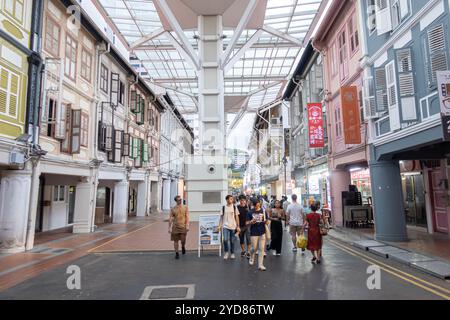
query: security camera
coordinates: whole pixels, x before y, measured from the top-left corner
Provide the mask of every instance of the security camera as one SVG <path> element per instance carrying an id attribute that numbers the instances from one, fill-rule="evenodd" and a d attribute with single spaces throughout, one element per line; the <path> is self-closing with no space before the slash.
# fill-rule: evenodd
<path id="1" fill-rule="evenodd" d="M 216 169 L 214 165 L 208 165 L 208 173 L 213 174 L 215 173 Z"/>

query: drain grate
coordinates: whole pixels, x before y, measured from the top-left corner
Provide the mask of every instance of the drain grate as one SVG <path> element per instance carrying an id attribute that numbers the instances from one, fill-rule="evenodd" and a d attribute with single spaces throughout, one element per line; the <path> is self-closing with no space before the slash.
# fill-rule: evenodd
<path id="1" fill-rule="evenodd" d="M 195 291 L 195 285 L 171 285 L 169 286 L 149 286 L 145 288 L 141 296 L 140 300 L 185 300 L 194 299 Z"/>

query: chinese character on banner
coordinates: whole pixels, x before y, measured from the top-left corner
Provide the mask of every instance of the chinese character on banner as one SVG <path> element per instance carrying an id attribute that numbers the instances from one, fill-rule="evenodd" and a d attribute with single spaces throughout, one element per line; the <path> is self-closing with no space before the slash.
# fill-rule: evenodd
<path id="1" fill-rule="evenodd" d="M 358 90 L 356 86 L 350 86 L 348 87 L 341 87 L 341 101 L 343 117 L 344 133 L 344 138 L 345 144 L 351 145 L 360 144 L 361 142 L 361 122 L 359 109 L 358 96 Z"/>
<path id="2" fill-rule="evenodd" d="M 324 148 L 325 144 L 324 139 L 324 129 L 323 118 L 322 103 L 311 103 L 307 105 L 308 109 L 308 116 L 309 138 L 309 144 L 310 148 Z"/>

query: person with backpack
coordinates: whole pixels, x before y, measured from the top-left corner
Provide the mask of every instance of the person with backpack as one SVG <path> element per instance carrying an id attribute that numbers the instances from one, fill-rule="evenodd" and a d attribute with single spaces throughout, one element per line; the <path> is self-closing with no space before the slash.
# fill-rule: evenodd
<path id="1" fill-rule="evenodd" d="M 224 260 L 235 259 L 234 249 L 235 243 L 235 239 L 236 233 L 240 233 L 240 229 L 239 212 L 234 204 L 234 197 L 231 195 L 227 195 L 226 200 L 227 204 L 224 206 L 222 208 L 220 223 L 219 227 L 222 231 L 223 238 L 224 256 Z"/>

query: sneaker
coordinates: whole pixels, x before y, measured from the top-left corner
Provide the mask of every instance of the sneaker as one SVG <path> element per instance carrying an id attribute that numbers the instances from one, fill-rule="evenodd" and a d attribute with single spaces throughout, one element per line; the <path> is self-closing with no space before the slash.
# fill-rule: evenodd
<path id="1" fill-rule="evenodd" d="M 246 254 L 246 258 L 249 259 L 251 258 L 251 255 L 248 251 Z"/>
<path id="2" fill-rule="evenodd" d="M 266 268 L 264 266 L 260 266 L 258 269 L 261 271 L 266 271 Z"/>
<path id="3" fill-rule="evenodd" d="M 236 258 L 234 253 L 232 254 L 231 255 L 231 259 L 234 260 Z"/>
<path id="4" fill-rule="evenodd" d="M 268 256 L 267 255 L 267 254 L 264 250 L 264 257 Z"/>
<path id="5" fill-rule="evenodd" d="M 182 247 L 182 254 L 185 255 L 186 254 L 186 250 L 185 247 Z"/>
<path id="6" fill-rule="evenodd" d="M 242 251 L 241 254 L 241 258 L 246 257 L 246 254 L 248 254 L 244 251 Z"/>
<path id="7" fill-rule="evenodd" d="M 273 251 L 273 256 L 277 256 L 277 255 L 276 251 Z"/>
<path id="8" fill-rule="evenodd" d="M 249 265 L 253 266 L 254 264 L 254 259 L 250 257 L 249 261 Z"/>
<path id="9" fill-rule="evenodd" d="M 175 255 L 175 259 L 179 259 L 179 254 L 178 251 Z"/>
<path id="10" fill-rule="evenodd" d="M 293 250 L 293 252 L 297 252 L 299 250 L 295 247 L 291 250 Z"/>
<path id="11" fill-rule="evenodd" d="M 224 258 L 222 259 L 227 260 L 229 259 L 229 254 L 227 251 L 224 255 Z"/>
<path id="12" fill-rule="evenodd" d="M 277 253 L 276 256 L 281 256 L 281 253 Z"/>

